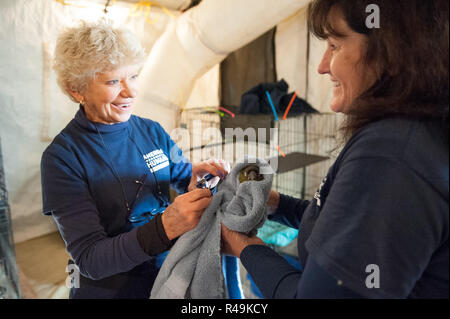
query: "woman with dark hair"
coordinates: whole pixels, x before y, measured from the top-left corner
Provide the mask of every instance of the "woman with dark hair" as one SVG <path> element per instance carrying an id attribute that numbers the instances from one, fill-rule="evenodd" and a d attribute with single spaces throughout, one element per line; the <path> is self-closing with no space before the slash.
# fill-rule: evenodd
<path id="1" fill-rule="evenodd" d="M 272 191 L 267 205 L 273 213 L 268 218 L 299 229 L 298 248 L 302 271 L 293 268 L 279 255 L 263 244 L 261 239 L 232 231 L 222 225 L 223 252 L 239 257 L 261 291 L 266 298 L 449 298 L 449 168 L 448 115 L 449 103 L 448 54 L 449 38 L 448 1 L 392 0 L 315 0 L 308 7 L 308 22 L 311 33 L 327 41 L 328 45 L 318 69 L 319 73 L 329 75 L 334 84 L 331 110 L 346 114 L 346 120 L 342 128 L 345 144 L 312 201 L 295 199 Z M 370 4 L 376 4 L 374 14 L 379 13 L 379 26 L 367 22 L 371 10 L 366 10 Z"/>

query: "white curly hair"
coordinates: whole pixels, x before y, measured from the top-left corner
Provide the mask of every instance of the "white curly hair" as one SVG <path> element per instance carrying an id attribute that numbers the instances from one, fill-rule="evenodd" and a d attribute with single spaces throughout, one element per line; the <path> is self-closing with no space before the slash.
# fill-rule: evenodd
<path id="1" fill-rule="evenodd" d="M 56 73 L 57 82 L 62 91 L 67 95 L 75 102 L 79 102 L 69 92 L 85 93 L 88 88 L 89 81 L 97 72 L 111 71 L 125 65 L 137 64 L 142 66 L 146 58 L 146 54 L 139 41 L 132 32 L 124 29 L 114 28 L 111 22 L 103 19 L 95 23 L 82 21 L 79 26 L 66 28 L 60 35 L 57 40 L 54 55 L 53 67 Z"/>

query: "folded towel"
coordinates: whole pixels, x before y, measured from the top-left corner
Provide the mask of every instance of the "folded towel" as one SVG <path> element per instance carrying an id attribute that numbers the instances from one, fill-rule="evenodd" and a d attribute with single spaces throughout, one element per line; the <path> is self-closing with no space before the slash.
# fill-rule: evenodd
<path id="1" fill-rule="evenodd" d="M 267 217 L 266 212 L 266 204 L 272 184 L 273 171 L 269 164 L 262 159 L 248 157 L 235 165 L 225 180 L 218 186 L 218 190 L 208 207 L 204 212 L 196 228 L 186 233 L 180 237 L 170 251 L 156 278 L 151 294 L 151 298 L 182 299 L 190 298 L 199 299 L 211 298 L 222 299 L 228 296 L 226 289 L 222 270 L 220 246 L 221 240 L 221 222 L 230 229 L 247 234 L 251 236 L 257 234 L 257 229 L 263 225 Z M 264 179 L 259 181 L 253 181 L 239 182 L 239 173 L 250 164 L 257 165 Z"/>

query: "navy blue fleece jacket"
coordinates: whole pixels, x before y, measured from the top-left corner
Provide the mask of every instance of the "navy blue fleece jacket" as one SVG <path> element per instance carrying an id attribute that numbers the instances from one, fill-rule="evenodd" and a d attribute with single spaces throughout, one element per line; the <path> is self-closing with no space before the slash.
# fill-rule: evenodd
<path id="1" fill-rule="evenodd" d="M 42 156 L 41 169 L 42 178 L 43 214 L 52 215 L 66 244 L 67 250 L 83 276 L 92 280 L 103 279 L 116 274 L 128 272 L 137 266 L 153 258 L 140 244 L 138 234 L 145 228 L 154 239 L 155 246 L 164 246 L 168 249 L 170 243 L 165 235 L 159 215 L 151 221 L 152 227 L 148 226 L 151 217 L 138 224 L 129 222 L 126 203 L 133 206 L 131 213 L 135 217 L 161 206 L 161 198 L 169 200 L 169 186 L 181 193 L 185 192 L 191 177 L 191 164 L 182 156 L 181 151 L 158 123 L 132 115 L 127 122 L 109 125 L 90 122 L 86 117 L 82 106 L 75 117 L 47 148 Z M 145 183 L 137 197 L 139 185 L 136 180 Z M 162 194 L 156 195 L 159 188 Z"/>
<path id="2" fill-rule="evenodd" d="M 250 245 L 241 252 L 241 261 L 266 298 L 449 298 L 449 159 L 448 124 L 439 120 L 420 120 L 398 117 L 384 119 L 365 126 L 349 140 L 334 163 L 311 201 L 296 199 L 281 195 L 278 210 L 270 219 L 298 229 L 298 253 L 303 272 L 299 271 L 268 247 L 260 245 Z"/>

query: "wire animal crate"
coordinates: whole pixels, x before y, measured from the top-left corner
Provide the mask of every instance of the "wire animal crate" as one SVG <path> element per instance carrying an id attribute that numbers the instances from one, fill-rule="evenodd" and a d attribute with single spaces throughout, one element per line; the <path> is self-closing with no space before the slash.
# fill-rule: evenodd
<path id="1" fill-rule="evenodd" d="M 269 159 L 285 157 L 290 167 L 288 171 L 279 172 L 274 176 L 273 189 L 284 194 L 303 199 L 311 199 L 334 161 L 338 151 L 335 137 L 340 123 L 340 117 L 333 113 L 315 113 L 292 115 L 285 120 L 274 121 L 273 115 L 257 114 L 259 115 L 237 114 L 233 118 L 228 114 L 220 114 L 218 108 L 197 108 L 195 109 L 186 109 L 181 116 L 180 127 L 188 131 L 190 138 L 189 143 L 181 144 L 185 156 L 193 162 L 203 161 L 213 157 L 225 159 L 232 165 L 241 158 L 243 154 Z M 252 143 L 247 139 L 226 140 L 225 132 L 227 128 L 235 130 L 240 128 L 242 133 L 250 133 L 247 129 L 252 128 L 257 137 L 257 143 Z M 322 157 L 311 164 L 298 162 L 298 157 L 289 158 L 291 154 L 297 153 Z M 260 136 L 265 132 L 266 136 Z"/>
<path id="2" fill-rule="evenodd" d="M 311 199 L 314 195 L 335 159 L 338 152 L 337 146 L 336 135 L 341 119 L 337 114 L 329 113 L 314 113 L 291 116 L 285 120 L 278 121 L 274 124 L 278 129 L 278 144 L 281 151 L 286 154 L 297 152 L 322 156 L 326 158 L 318 162 L 286 172 L 275 175 L 274 187 L 278 192 L 295 197 L 303 199 Z"/>
<path id="3" fill-rule="evenodd" d="M 217 136 L 216 140 L 210 139 L 204 139 L 204 136 L 207 131 L 214 131 L 218 132 L 220 129 L 220 114 L 217 108 L 190 108 L 183 111 L 181 115 L 179 127 L 189 132 L 187 137 L 175 141 L 183 151 L 184 156 L 188 158 L 192 162 L 196 162 L 208 159 L 206 156 L 203 145 L 210 145 L 208 150 L 210 154 L 215 152 L 220 153 L 222 149 L 222 144 L 221 136 Z"/>
<path id="4" fill-rule="evenodd" d="M 11 216 L 7 198 L 7 194 L 5 184 L 3 165 L 3 161 L 1 149 L 1 142 L 0 144 L 0 299 L 13 299 L 20 298 L 19 282 L 16 261 L 14 244 L 11 227 Z"/>
<path id="5" fill-rule="evenodd" d="M 256 138 L 253 142 L 249 142 L 249 138 L 241 139 L 234 136 L 234 140 L 228 140 L 225 129 L 238 130 L 242 129 L 241 133 L 245 134 L 248 133 L 247 129 L 266 125 L 267 120 L 267 116 L 256 116 L 251 123 L 241 116 L 236 116 L 236 120 L 228 113 L 222 112 L 216 107 L 200 108 L 187 109 L 182 112 L 179 127 L 186 130 L 190 138 L 180 139 L 176 140 L 177 144 L 181 147 L 185 156 L 193 162 L 203 161 L 212 158 L 218 158 L 226 160 L 232 165 L 246 155 L 252 155 L 264 158 L 268 158 L 277 154 L 277 150 L 271 150 L 269 146 L 270 139 L 268 129 L 267 132 L 267 139 L 264 135 L 264 141 L 261 142 L 257 129 L 253 132 Z M 228 121 L 232 121 L 234 125 L 227 125 Z M 255 118 L 260 120 L 255 125 Z M 238 131 L 230 133 L 236 133 L 240 135 Z"/>

